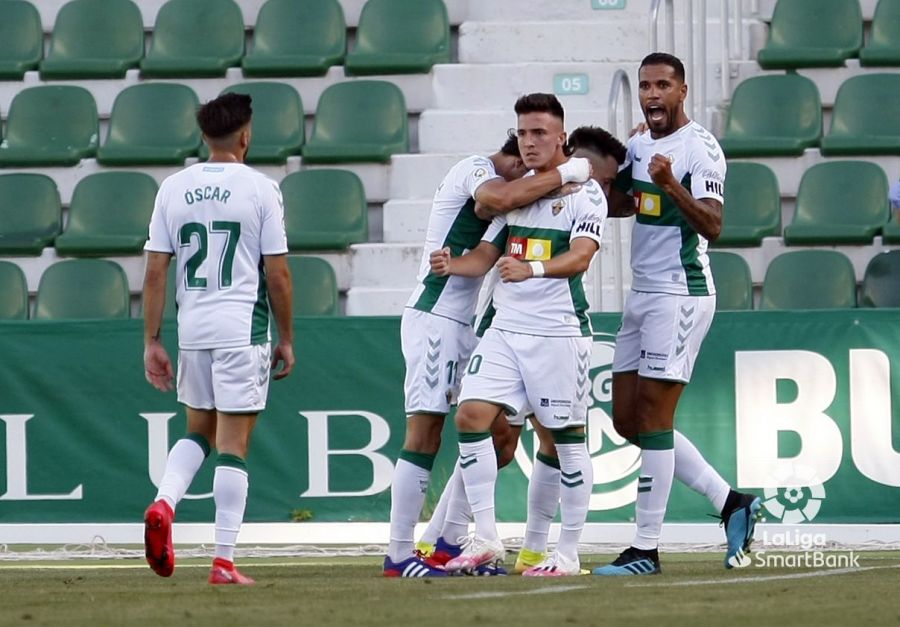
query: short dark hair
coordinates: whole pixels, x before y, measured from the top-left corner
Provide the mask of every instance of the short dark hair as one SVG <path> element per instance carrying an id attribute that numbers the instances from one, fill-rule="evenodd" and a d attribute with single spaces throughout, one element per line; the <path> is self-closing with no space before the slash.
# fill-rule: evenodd
<path id="1" fill-rule="evenodd" d="M 596 153 L 601 156 L 611 156 L 621 165 L 626 159 L 626 147 L 616 138 L 603 128 L 594 126 L 582 126 L 575 129 L 568 137 L 568 148 L 571 153 L 578 149 L 585 149 Z"/>
<path id="2" fill-rule="evenodd" d="M 639 70 L 645 66 L 654 65 L 666 65 L 670 67 L 674 70 L 676 76 L 684 83 L 686 77 L 684 65 L 681 60 L 671 54 L 660 52 L 655 52 L 646 56 L 642 61 Z"/>
<path id="3" fill-rule="evenodd" d="M 197 122 L 204 135 L 211 139 L 222 139 L 232 134 L 250 122 L 252 116 L 251 95 L 235 93 L 226 93 L 202 105 L 197 112 Z"/>
<path id="4" fill-rule="evenodd" d="M 520 148 L 519 150 L 518 140 L 515 129 L 509 129 L 507 133 L 507 138 L 500 150 L 501 153 L 509 156 L 521 157 Z"/>
<path id="5" fill-rule="evenodd" d="M 533 93 L 522 96 L 516 101 L 514 109 L 517 115 L 536 112 L 546 112 L 564 122 L 564 111 L 561 104 L 555 95 L 546 93 Z"/>

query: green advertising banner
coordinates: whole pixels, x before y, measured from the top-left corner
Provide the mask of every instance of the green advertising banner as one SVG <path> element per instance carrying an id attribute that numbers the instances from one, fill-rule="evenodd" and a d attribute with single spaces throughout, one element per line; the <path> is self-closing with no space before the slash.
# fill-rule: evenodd
<path id="1" fill-rule="evenodd" d="M 731 484 L 763 495 L 770 520 L 827 523 L 883 523 L 900 521 L 900 427 L 895 408 L 900 408 L 900 312 L 862 309 L 858 311 L 718 313 L 679 408 L 676 424 Z M 173 393 L 159 393 L 142 379 L 141 321 L 0 322 L 0 523 L 139 522 L 162 474 L 168 449 L 184 432 L 184 414 Z M 269 404 L 255 431 L 248 462 L 251 482 L 247 522 L 286 522 L 297 516 L 310 516 L 316 522 L 388 521 L 391 475 L 404 435 L 402 386 L 404 367 L 400 351 L 398 318 L 297 318 L 296 325 L 298 367 L 288 379 L 271 383 Z M 611 367 L 618 314 L 594 315 L 595 345 L 591 374 L 593 402 L 589 419 L 589 446 L 594 462 L 595 482 L 589 521 L 626 523 L 633 517 L 640 452 L 617 436 L 611 424 Z M 501 471 L 498 487 L 498 519 L 510 522 L 525 521 L 527 479 L 534 449 L 534 433 L 525 429 L 515 461 Z M 204 466 L 178 510 L 180 522 L 212 521 L 212 458 Z M 672 522 L 706 522 L 711 509 L 706 499 L 676 483 L 666 519 Z M 455 461 L 456 441 L 452 421 L 448 419 L 427 505 L 432 507 Z M 165 338 L 174 356 L 174 334 Z"/>

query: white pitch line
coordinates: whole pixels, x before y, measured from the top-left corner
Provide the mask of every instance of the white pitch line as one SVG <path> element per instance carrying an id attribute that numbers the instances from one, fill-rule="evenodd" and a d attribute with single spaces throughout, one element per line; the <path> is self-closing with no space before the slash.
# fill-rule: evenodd
<path id="1" fill-rule="evenodd" d="M 66 565 L 60 564 L 46 565 L 30 563 L 18 563 L 14 564 L 0 564 L 0 572 L 7 570 L 79 570 L 150 569 L 146 563 L 136 564 L 118 564 L 114 563 L 104 564 L 78 564 Z M 248 568 L 259 566 L 264 567 L 306 566 L 334 566 L 334 562 L 303 562 L 263 563 L 252 562 L 241 564 Z M 210 564 L 204 563 L 178 564 L 176 569 L 191 568 L 209 568 Z"/>
<path id="2" fill-rule="evenodd" d="M 444 596 L 443 598 L 453 600 L 463 600 L 482 599 L 497 598 L 520 595 L 546 594 L 584 589 L 590 587 L 586 585 L 563 585 L 557 586 L 517 591 L 505 591 L 483 592 Z"/>
<path id="3" fill-rule="evenodd" d="M 836 569 L 780 575 L 767 575 L 740 577 L 725 579 L 686 580 L 655 583 L 627 583 L 626 587 L 640 588 L 663 587 L 694 586 L 750 583 L 783 580 L 789 580 L 824 577 L 855 573 L 872 570 L 900 568 L 900 564 Z"/>

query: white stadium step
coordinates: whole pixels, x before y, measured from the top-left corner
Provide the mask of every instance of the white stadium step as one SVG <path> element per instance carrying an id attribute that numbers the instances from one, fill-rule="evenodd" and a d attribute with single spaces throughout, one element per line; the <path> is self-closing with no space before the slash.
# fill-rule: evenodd
<path id="1" fill-rule="evenodd" d="M 417 243 L 370 243 L 358 244 L 350 246 L 352 278 L 350 288 L 363 287 L 411 287 L 415 284 L 423 249 L 422 241 Z"/>
<path id="2" fill-rule="evenodd" d="M 617 18 L 640 19 L 646 20 L 649 13 L 648 3 L 623 0 L 583 0 L 579 2 L 565 1 L 561 2 L 549 0 L 525 2 L 489 1 L 471 2 L 468 12 L 468 19 L 475 21 L 503 21 L 507 22 L 524 21 L 606 21 Z"/>
<path id="3" fill-rule="evenodd" d="M 412 284 L 409 288 L 359 287 L 353 287 L 347 292 L 346 311 L 347 316 L 396 316 L 401 314 L 413 289 Z"/>
<path id="4" fill-rule="evenodd" d="M 391 162 L 390 185 L 389 191 L 391 199 L 433 198 L 436 189 L 451 167 L 460 160 L 476 153 L 470 152 L 453 152 L 437 154 L 413 154 L 393 155 Z"/>
<path id="5" fill-rule="evenodd" d="M 394 199 L 385 203 L 383 207 L 383 238 L 385 243 L 398 243 L 423 242 L 425 237 L 432 203 L 430 199 L 418 199 L 398 200 Z"/>

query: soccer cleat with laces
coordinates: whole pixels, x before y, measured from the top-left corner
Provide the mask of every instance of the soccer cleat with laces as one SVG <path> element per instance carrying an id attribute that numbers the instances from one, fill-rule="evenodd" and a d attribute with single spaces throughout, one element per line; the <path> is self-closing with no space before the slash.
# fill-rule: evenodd
<path id="1" fill-rule="evenodd" d="M 610 564 L 596 568 L 592 571 L 594 575 L 605 576 L 659 575 L 661 571 L 657 550 L 644 550 L 630 547 L 624 551 Z"/>
<path id="2" fill-rule="evenodd" d="M 514 572 L 518 574 L 523 574 L 529 569 L 541 563 L 544 559 L 546 557 L 544 553 L 531 550 L 523 547 L 518 554 L 514 568 Z"/>
<path id="3" fill-rule="evenodd" d="M 440 537 L 437 541 L 432 551 L 425 560 L 428 565 L 432 567 L 442 567 L 450 560 L 460 555 L 462 548 L 460 544 L 452 544 Z"/>
<path id="4" fill-rule="evenodd" d="M 436 545 L 424 541 L 420 541 L 415 544 L 415 548 L 416 552 L 427 558 L 431 556 L 434 551 L 435 551 Z"/>
<path id="5" fill-rule="evenodd" d="M 237 570 L 232 562 L 221 558 L 215 558 L 209 576 L 209 583 L 214 585 L 225 584 L 248 585 L 252 585 L 256 582 L 251 578 L 244 575 Z"/>
<path id="6" fill-rule="evenodd" d="M 754 537 L 755 525 L 760 515 L 761 499 L 751 494 L 744 493 L 739 495 L 738 506 L 722 518 L 724 524 L 727 542 L 727 550 L 724 562 L 726 569 L 748 566 L 751 560 L 748 554 Z"/>
<path id="7" fill-rule="evenodd" d="M 445 570 L 450 573 L 477 574 L 476 571 L 480 566 L 487 565 L 499 566 L 505 558 L 505 550 L 500 540 L 488 540 L 473 534 L 465 538 L 462 544 L 462 553 L 445 563 Z"/>
<path id="8" fill-rule="evenodd" d="M 553 552 L 538 564 L 526 570 L 522 575 L 526 577 L 551 577 L 576 576 L 581 574 L 580 562 L 576 559 L 575 561 L 570 560 L 557 552 Z"/>
<path id="9" fill-rule="evenodd" d="M 444 577 L 448 575 L 444 570 L 430 566 L 418 553 L 402 561 L 395 563 L 391 560 L 389 556 L 385 556 L 383 567 L 383 576 L 388 577 L 412 578 L 431 577 Z"/>
<path id="10" fill-rule="evenodd" d="M 159 576 L 168 577 L 172 575 L 175 565 L 175 558 L 172 540 L 172 522 L 174 518 L 174 512 L 165 500 L 157 500 L 146 509 L 144 517 L 145 529 L 144 535 L 146 560 L 150 566 Z"/>

